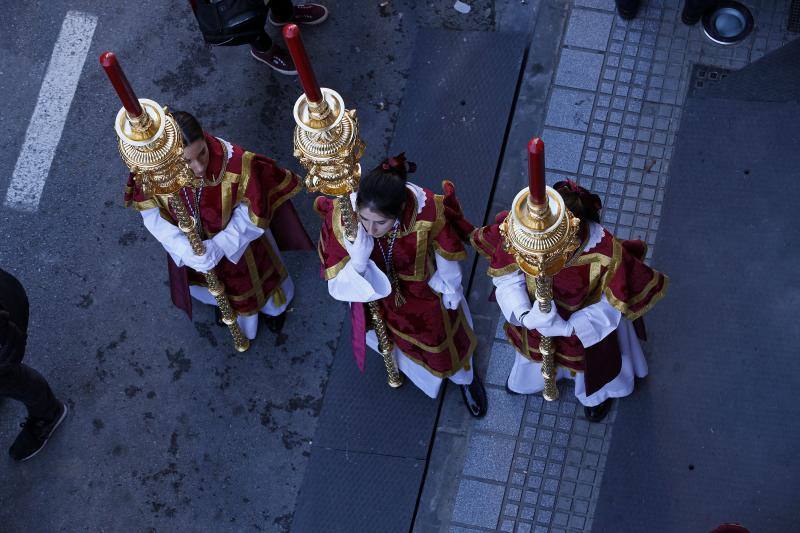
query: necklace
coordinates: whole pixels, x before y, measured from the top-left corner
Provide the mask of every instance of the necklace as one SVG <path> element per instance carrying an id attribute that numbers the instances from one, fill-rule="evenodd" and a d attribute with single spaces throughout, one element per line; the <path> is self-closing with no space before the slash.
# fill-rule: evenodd
<path id="1" fill-rule="evenodd" d="M 383 247 L 382 238 L 378 238 L 377 241 L 386 265 L 387 273 L 395 295 L 395 306 L 400 307 L 405 303 L 405 299 L 400 290 L 399 279 L 393 263 L 393 248 L 398 234 L 399 226 L 399 219 L 396 219 L 390 234 L 387 238 L 387 248 Z"/>

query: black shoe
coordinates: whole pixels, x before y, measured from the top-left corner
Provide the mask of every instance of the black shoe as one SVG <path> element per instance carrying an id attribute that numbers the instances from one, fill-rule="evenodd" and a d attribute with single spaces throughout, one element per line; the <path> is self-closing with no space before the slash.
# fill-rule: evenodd
<path id="1" fill-rule="evenodd" d="M 591 407 L 584 407 L 585 418 L 592 422 L 599 422 L 603 420 L 607 415 L 610 410 L 611 406 L 613 402 L 613 398 L 609 398 L 597 406 Z"/>
<path id="2" fill-rule="evenodd" d="M 266 324 L 268 329 L 273 333 L 280 333 L 284 326 L 286 319 L 286 310 L 284 312 L 276 316 L 263 315 Z"/>
<path id="3" fill-rule="evenodd" d="M 475 372 L 472 383 L 465 385 L 460 385 L 462 397 L 471 415 L 477 418 L 482 418 L 487 413 L 487 399 L 485 390 L 477 374 Z"/>
<path id="4" fill-rule="evenodd" d="M 21 425 L 22 429 L 9 450 L 10 456 L 16 461 L 25 461 L 33 457 L 42 450 L 52 435 L 67 415 L 68 409 L 65 403 L 58 401 L 60 407 L 56 416 L 51 420 L 28 417 Z"/>

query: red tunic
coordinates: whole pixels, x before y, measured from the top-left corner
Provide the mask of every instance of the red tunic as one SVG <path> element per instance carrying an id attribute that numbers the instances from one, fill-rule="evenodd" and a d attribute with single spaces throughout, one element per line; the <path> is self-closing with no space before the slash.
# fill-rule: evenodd
<path id="1" fill-rule="evenodd" d="M 461 307 L 456 311 L 446 309 L 441 302 L 441 296 L 430 288 L 428 282 L 435 271 L 434 251 L 448 260 L 461 260 L 467 257 L 464 246 L 453 224 L 446 215 L 446 205 L 456 202 L 452 186 L 448 183 L 446 187 L 450 197 L 435 194 L 425 188 L 425 205 L 419 214 L 416 196 L 408 188 L 406 207 L 401 217 L 401 229 L 394 244 L 393 261 L 399 280 L 400 291 L 407 301 L 398 307 L 393 293 L 379 300 L 392 341 L 403 353 L 438 377 L 448 377 L 466 366 L 477 344 L 475 336 Z M 336 203 L 328 198 L 320 197 L 315 200 L 315 209 L 323 219 L 318 250 L 322 266 L 323 277 L 327 280 L 334 278 L 350 260 L 343 244 L 344 236 L 341 211 Z M 388 270 L 377 241 L 370 257 L 385 274 Z M 381 237 L 384 249 L 388 250 L 387 237 Z"/>
<path id="2" fill-rule="evenodd" d="M 591 249 L 585 250 L 567 267 L 558 272 L 553 279 L 553 291 L 557 312 L 566 320 L 576 311 L 600 301 L 602 296 L 626 318 L 633 321 L 639 319 L 664 296 L 668 283 L 667 277 L 651 268 L 642 261 L 647 247 L 640 241 L 619 241 L 603 228 L 603 236 L 600 242 Z M 556 363 L 574 372 L 584 372 L 587 396 L 597 391 L 619 374 L 621 366 L 621 357 L 615 331 L 598 343 L 585 349 L 576 335 L 555 338 Z M 475 248 L 490 261 L 488 275 L 497 277 L 520 270 L 514 257 L 503 249 L 503 239 L 498 226 L 506 218 L 507 212 L 497 215 L 496 224 L 477 229 L 472 233 L 472 241 Z M 540 332 L 505 323 L 505 330 L 510 341 L 521 355 L 541 363 L 539 348 Z M 529 297 L 534 301 L 536 282 L 532 276 L 524 274 Z"/>
<path id="3" fill-rule="evenodd" d="M 273 226 L 275 239 L 282 249 L 309 249 L 313 247 L 289 199 L 300 190 L 299 179 L 293 172 L 278 167 L 273 160 L 244 150 L 234 144 L 232 154 L 224 168 L 224 173 L 218 183 L 204 186 L 200 202 L 200 214 L 204 239 L 211 238 L 226 227 L 235 209 L 242 203 L 247 205 L 251 222 L 263 229 Z M 263 306 L 289 275 L 265 234 L 250 243 L 238 263 L 233 263 L 224 256 L 214 269 L 223 283 L 233 308 L 239 315 L 253 315 Z M 186 267 L 179 267 L 168 257 L 173 302 L 191 316 L 191 302 L 188 291 L 188 284 L 206 286 L 204 275 Z M 145 195 L 131 174 L 125 194 L 125 204 L 140 210 L 158 208 L 163 218 L 176 225 L 176 218 L 165 195 Z M 206 133 L 205 137 L 209 150 L 208 177 L 219 176 L 225 163 L 225 149 L 219 140 Z M 191 214 L 192 206 L 186 203 L 185 198 L 192 198 L 192 189 L 186 188 L 180 193 Z"/>

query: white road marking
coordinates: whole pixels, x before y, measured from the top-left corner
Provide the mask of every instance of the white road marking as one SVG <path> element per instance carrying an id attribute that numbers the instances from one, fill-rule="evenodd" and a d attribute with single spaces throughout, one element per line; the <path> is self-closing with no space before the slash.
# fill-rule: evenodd
<path id="1" fill-rule="evenodd" d="M 98 20 L 96 16 L 76 11 L 69 11 L 64 20 L 51 57 L 25 137 L 5 198 L 5 205 L 22 211 L 35 212 L 38 208 L 43 189 L 61 136 Z"/>

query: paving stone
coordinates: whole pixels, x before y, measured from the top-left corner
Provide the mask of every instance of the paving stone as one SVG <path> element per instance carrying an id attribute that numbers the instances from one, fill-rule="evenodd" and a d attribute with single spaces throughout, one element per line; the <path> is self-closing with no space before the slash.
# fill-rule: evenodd
<path id="1" fill-rule="evenodd" d="M 563 86 L 580 89 L 584 89 L 592 91 L 596 90 L 601 71 L 603 59 L 602 55 L 597 53 L 577 50 L 563 49 L 556 72 L 556 84 Z"/>
<path id="2" fill-rule="evenodd" d="M 612 12 L 616 12 L 616 9 L 614 0 L 575 0 L 573 5 L 577 6 L 588 7 L 604 10 Z"/>
<path id="3" fill-rule="evenodd" d="M 564 42 L 566 45 L 592 49 L 600 51 L 605 51 L 607 47 L 614 15 L 579 9 L 573 9 L 570 15 Z"/>
<path id="4" fill-rule="evenodd" d="M 469 525 L 491 528 L 496 528 L 501 508 L 504 490 L 503 486 L 486 483 L 474 480 L 462 479 L 460 483 L 452 516 L 453 521 Z"/>
<path id="5" fill-rule="evenodd" d="M 505 342 L 495 342 L 492 347 L 489 365 L 485 378 L 486 383 L 495 385 L 505 387 L 509 375 L 515 359 L 516 351 L 511 345 Z"/>
<path id="6" fill-rule="evenodd" d="M 546 145 L 545 157 L 546 167 L 570 173 L 577 173 L 579 166 L 582 152 L 585 140 L 585 135 L 544 128 L 542 136 Z"/>
<path id="7" fill-rule="evenodd" d="M 484 418 L 477 420 L 474 427 L 479 430 L 484 431 L 490 431 L 515 436 L 519 434 L 526 399 L 525 395 L 509 395 L 505 389 L 501 390 L 490 388 L 486 389 L 488 403 L 491 407 Z"/>
<path id="8" fill-rule="evenodd" d="M 594 93 L 560 88 L 554 88 L 551 94 L 545 124 L 550 126 L 586 132 L 589 128 L 590 118 L 594 101 Z"/>
<path id="9" fill-rule="evenodd" d="M 463 475 L 504 482 L 508 480 L 515 444 L 514 440 L 494 435 L 488 435 L 476 432 L 471 436 L 463 471 Z"/>

